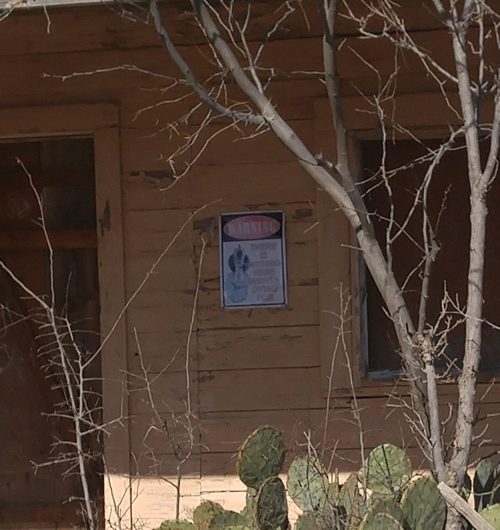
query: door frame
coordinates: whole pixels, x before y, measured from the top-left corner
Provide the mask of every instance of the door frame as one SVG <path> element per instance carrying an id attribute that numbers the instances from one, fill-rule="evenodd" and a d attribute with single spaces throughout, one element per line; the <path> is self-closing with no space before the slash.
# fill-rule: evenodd
<path id="1" fill-rule="evenodd" d="M 119 119 L 118 107 L 107 103 L 85 104 L 53 105 L 0 108 L 0 139 L 32 139 L 55 136 L 89 136 L 93 138 L 96 194 L 98 267 L 100 308 L 100 330 L 103 341 L 101 356 L 103 406 L 103 423 L 112 425 L 108 429 L 109 435 L 103 438 L 105 460 L 104 499 L 106 526 L 123 529 L 131 528 L 131 509 L 129 438 L 127 386 L 127 339 L 125 313 L 125 289 L 120 150 Z"/>

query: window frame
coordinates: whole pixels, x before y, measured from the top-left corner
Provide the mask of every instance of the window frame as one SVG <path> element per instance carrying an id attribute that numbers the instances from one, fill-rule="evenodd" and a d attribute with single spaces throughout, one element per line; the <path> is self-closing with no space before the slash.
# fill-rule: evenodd
<path id="1" fill-rule="evenodd" d="M 398 384 L 398 393 L 403 394 L 409 390 L 409 385 L 403 381 L 399 382 L 402 370 L 368 371 L 369 352 L 367 331 L 366 266 L 357 248 L 357 241 L 347 221 L 324 191 L 318 189 L 317 198 L 319 277 L 320 361 L 322 394 L 326 399 L 351 396 L 354 392 L 361 397 L 386 395 Z M 397 95 L 388 105 L 398 123 L 420 139 L 440 139 L 450 134 L 447 125 L 460 125 L 459 117 L 451 110 L 449 105 L 459 106 L 458 94 L 449 94 L 447 103 L 440 92 Z M 361 141 L 382 139 L 376 117 L 370 111 L 369 101 L 361 96 L 349 96 L 342 99 L 349 144 L 349 155 L 357 178 L 361 175 Z M 347 277 L 351 296 L 350 310 L 349 314 L 351 323 L 344 360 L 336 358 L 332 363 L 333 345 L 338 337 L 332 325 L 332 313 L 338 312 L 338 298 L 339 263 L 334 254 L 349 249 L 348 256 L 343 262 L 349 266 L 349 275 L 343 274 L 344 283 Z M 328 98 L 322 98 L 315 101 L 315 150 L 331 160 L 336 159 L 336 144 Z M 484 373 L 479 376 L 479 384 L 485 388 L 490 385 L 495 374 Z M 455 385 L 444 385 L 444 394 L 456 395 Z M 397 130 L 390 130 L 391 138 L 405 138 Z M 485 102 L 485 113 L 493 112 L 491 102 Z"/>
<path id="2" fill-rule="evenodd" d="M 125 306 L 125 289 L 120 151 L 119 112 L 117 106 L 107 103 L 69 104 L 16 107 L 0 107 L 0 139 L 9 140 L 72 136 L 87 136 L 93 138 L 94 148 L 95 190 L 96 198 L 98 267 L 101 335 L 104 339 L 101 358 L 103 407 L 103 420 L 104 424 L 116 420 L 108 436 L 104 437 L 104 452 L 106 460 L 106 471 L 104 500 L 105 506 L 114 506 L 116 498 L 121 499 L 120 508 L 123 520 L 132 516 L 128 503 L 130 490 L 129 431 L 128 418 L 128 401 L 123 399 L 123 391 L 127 383 L 127 332 L 123 310 Z"/>

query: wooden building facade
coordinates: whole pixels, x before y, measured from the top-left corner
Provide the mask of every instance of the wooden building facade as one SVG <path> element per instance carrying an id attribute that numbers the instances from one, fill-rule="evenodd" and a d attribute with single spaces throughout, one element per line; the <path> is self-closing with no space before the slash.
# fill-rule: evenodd
<path id="1" fill-rule="evenodd" d="M 417 445 L 399 411 L 386 406 L 395 381 L 370 377 L 364 311 L 365 289 L 360 289 L 362 272 L 347 222 L 271 132 L 246 139 L 230 128 L 213 137 L 200 156 L 193 147 L 184 156 L 195 165 L 172 187 L 166 159 L 181 141 L 169 128 L 189 102 L 163 104 L 162 79 L 143 72 L 148 69 L 164 76 L 179 75 L 151 27 L 128 20 L 106 6 L 85 6 L 16 11 L 0 23 L 0 136 L 5 154 L 1 169 L 6 175 L 14 165 L 6 155 L 18 156 L 35 175 L 38 167 L 62 180 L 94 179 L 95 220 L 88 226 L 54 228 L 55 248 L 85 249 L 93 250 L 98 274 L 97 299 L 101 337 L 105 337 L 101 361 L 104 421 L 113 423 L 104 439 L 105 459 L 104 499 L 106 512 L 120 512 L 123 529 L 134 523 L 152 529 L 175 512 L 176 490 L 165 478 L 175 482 L 179 462 L 189 453 L 181 468 L 181 514 L 186 514 L 203 499 L 214 499 L 231 508 L 243 504 L 244 488 L 235 475 L 235 452 L 243 438 L 259 425 L 270 424 L 284 430 L 291 453 L 304 451 L 305 432 L 314 442 L 335 450 L 333 467 L 343 471 L 359 468 L 361 446 L 358 426 L 353 418 L 353 388 L 358 398 L 366 450 L 383 441 L 403 445 L 418 462 Z M 37 375 L 14 377 L 8 370 L 24 370 L 26 363 L 5 363 L 0 374 L 2 397 L 0 404 L 0 528 L 69 528 L 73 516 L 60 503 L 68 494 L 57 469 L 34 474 L 31 462 L 45 459 L 51 443 L 40 436 L 38 415 L 48 408 L 29 397 L 29 389 L 43 394 Z M 220 305 L 218 219 L 220 213 L 277 209 L 285 212 L 287 235 L 288 304 L 285 308 L 224 310 Z M 306 72 L 321 70 L 321 41 L 312 3 L 307 24 L 300 16 L 291 22 L 290 31 L 267 44 L 265 60 L 281 71 L 298 73 L 276 79 L 271 86 L 273 101 L 305 143 L 317 153 L 332 154 L 333 138 L 324 85 Z M 347 123 L 358 155 L 365 141 L 378 138 L 376 117 L 364 111 L 368 103 L 358 92 L 373 93 L 378 87 L 370 66 L 375 64 L 383 76 L 392 73 L 395 59 L 389 43 L 375 45 L 358 37 L 344 21 L 339 38 L 347 39 L 341 51 L 340 71 Z M 390 102 L 402 124 L 426 138 L 439 136 L 448 123 L 457 120 L 417 58 L 409 56 L 399 66 L 397 93 Z M 443 64 L 451 64 L 449 35 L 418 2 L 408 2 L 406 7 L 414 38 L 432 49 Z M 206 52 L 182 7 L 170 7 L 169 20 L 181 51 L 204 76 L 211 72 Z M 44 247 L 39 235 L 19 234 L 15 226 L 1 225 L 0 250 L 3 256 Z M 253 30 L 258 40 L 273 10 L 263 2 Z M 71 139 L 78 154 L 64 163 L 67 147 L 51 145 L 64 138 Z M 46 144 L 32 157 L 23 144 L 43 140 Z M 482 406 L 496 408 L 499 392 L 491 390 Z M 347 333 L 339 346 L 338 333 L 342 312 Z M 225 126 L 215 122 L 204 133 L 208 137 Z M 20 449 L 35 439 L 34 456 Z M 2 376 L 19 384 L 7 391 Z M 497 447 L 494 439 L 486 444 L 488 452 Z M 354 48 L 366 61 L 358 60 L 349 50 Z M 78 141 L 91 138 L 91 149 Z"/>

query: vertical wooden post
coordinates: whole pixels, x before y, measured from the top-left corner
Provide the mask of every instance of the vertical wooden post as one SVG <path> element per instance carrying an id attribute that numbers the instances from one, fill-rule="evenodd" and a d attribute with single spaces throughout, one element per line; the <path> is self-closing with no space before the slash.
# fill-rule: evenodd
<path id="1" fill-rule="evenodd" d="M 318 225 L 319 300 L 321 383 L 323 394 L 349 394 L 351 390 L 351 369 L 354 383 L 359 381 L 359 352 L 354 350 L 359 346 L 359 337 L 354 335 L 358 331 L 357 324 L 353 319 L 359 317 L 358 313 L 353 314 L 353 308 L 356 304 L 357 288 L 355 274 L 357 270 L 352 268 L 352 235 L 350 226 L 346 218 L 326 192 L 318 189 L 316 202 Z M 324 110 L 325 100 L 319 100 L 315 107 L 315 150 L 331 160 L 336 160 L 336 147 L 335 136 L 330 113 Z M 339 330 L 341 311 L 341 290 L 343 303 L 347 305 L 344 323 L 344 339 L 339 341 Z"/>
<path id="2" fill-rule="evenodd" d="M 103 417 L 104 425 L 110 423 L 109 436 L 104 438 L 105 474 L 104 479 L 106 526 L 110 528 L 124 530 L 131 528 L 131 504 L 129 430 L 128 419 L 126 317 L 119 317 L 125 305 L 125 285 L 123 251 L 123 231 L 119 133 L 117 126 L 95 130 L 94 135 L 95 168 L 96 174 L 96 199 L 99 271 L 101 310 L 101 336 L 105 343 L 101 354 L 103 405 Z"/>

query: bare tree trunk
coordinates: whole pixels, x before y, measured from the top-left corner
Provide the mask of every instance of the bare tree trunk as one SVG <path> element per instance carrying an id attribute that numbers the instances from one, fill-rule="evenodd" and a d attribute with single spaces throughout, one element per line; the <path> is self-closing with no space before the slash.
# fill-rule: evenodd
<path id="1" fill-rule="evenodd" d="M 471 192 L 471 204 L 470 223 L 471 229 L 467 305 L 465 350 L 463 368 L 458 382 L 459 396 L 455 436 L 454 452 L 448 467 L 448 484 L 456 490 L 462 486 L 469 459 L 473 434 L 474 410 L 477 374 L 481 355 L 483 296 L 484 259 L 487 209 L 485 204 L 486 190 L 474 187 Z M 446 530 L 457 530 L 462 528 L 461 518 L 455 510 L 451 510 L 447 522 Z"/>
<path id="2" fill-rule="evenodd" d="M 466 316 L 465 322 L 466 330 L 463 365 L 458 383 L 459 399 L 455 429 L 453 453 L 448 465 L 447 474 L 447 483 L 457 491 L 462 487 L 469 460 L 472 443 L 477 374 L 481 357 L 482 325 L 484 298 L 483 300 L 483 286 L 485 259 L 486 220 L 487 216 L 486 198 L 489 176 L 487 171 L 482 172 L 479 142 L 477 104 L 474 100 L 467 58 L 467 43 L 468 17 L 473 3 L 469 1 L 465 5 L 462 15 L 466 20 L 460 20 L 454 8 L 452 9 L 453 21 L 453 46 L 457 75 L 460 100 L 464 119 L 470 187 L 470 237 Z M 463 527 L 461 518 L 456 510 L 450 510 L 445 530 L 459 530 Z"/>

